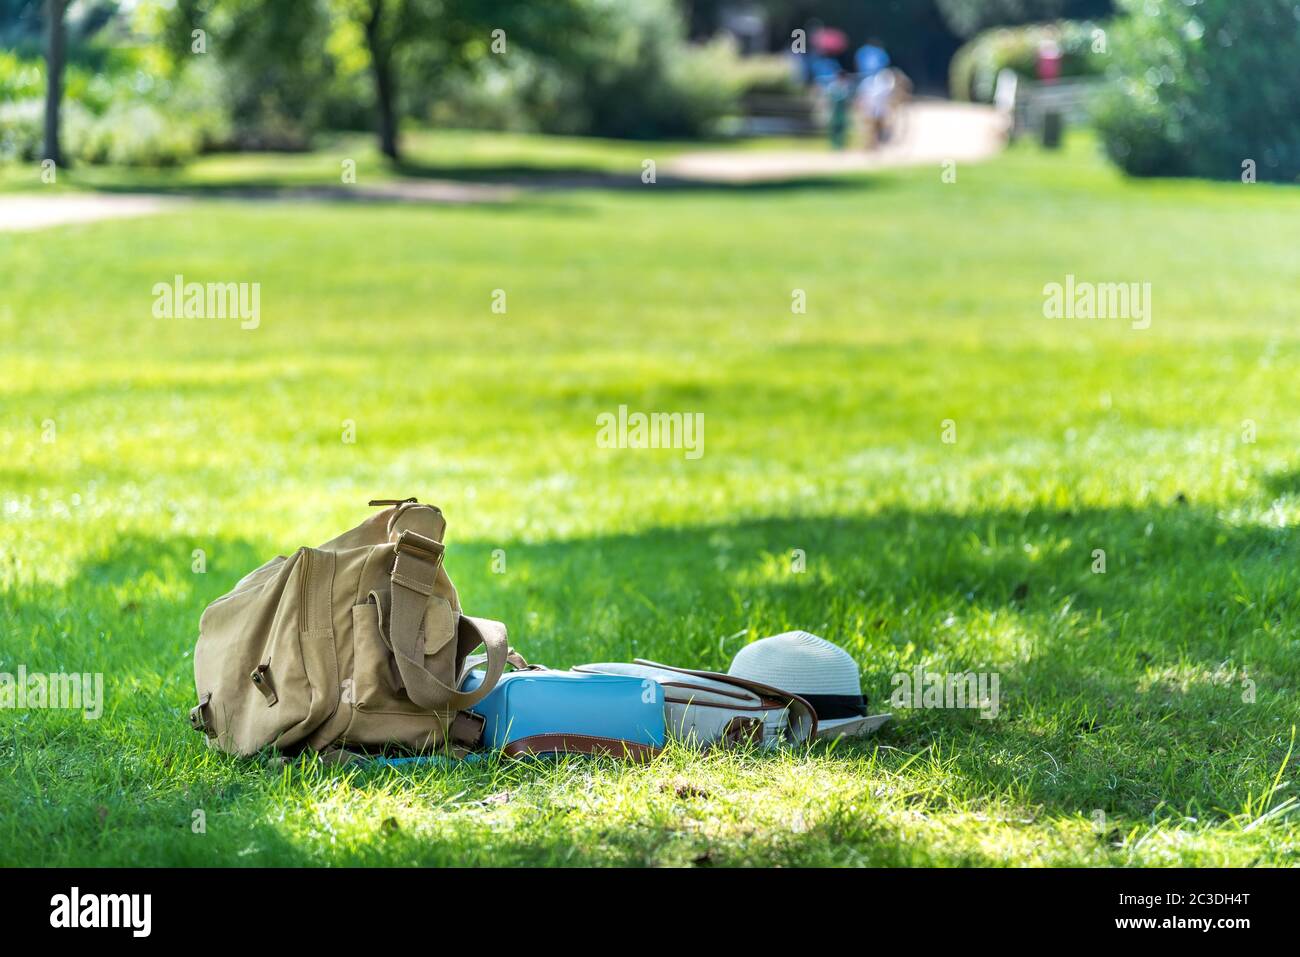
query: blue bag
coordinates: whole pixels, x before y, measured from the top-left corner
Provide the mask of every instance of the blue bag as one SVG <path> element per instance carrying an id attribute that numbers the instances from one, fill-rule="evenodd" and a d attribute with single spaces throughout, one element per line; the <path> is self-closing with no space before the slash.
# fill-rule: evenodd
<path id="1" fill-rule="evenodd" d="M 646 762 L 663 747 L 665 736 L 663 691 L 656 681 L 631 676 L 579 673 L 536 668 L 503 674 L 494 690 L 471 710 L 484 719 L 483 747 L 502 750 L 508 756 L 566 753 L 600 754 Z M 483 671 L 471 671 L 461 683 L 461 691 L 470 692 L 483 681 Z"/>

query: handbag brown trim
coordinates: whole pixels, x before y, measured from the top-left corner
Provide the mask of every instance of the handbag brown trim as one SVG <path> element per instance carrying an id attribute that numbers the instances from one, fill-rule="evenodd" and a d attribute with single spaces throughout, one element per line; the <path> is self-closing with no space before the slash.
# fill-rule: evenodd
<path id="1" fill-rule="evenodd" d="M 549 733 L 527 736 L 508 743 L 502 751 L 506 756 L 515 758 L 556 753 L 571 753 L 606 756 L 641 763 L 647 763 L 660 753 L 661 749 L 653 746 L 623 739 L 581 734 Z"/>
<path id="2" fill-rule="evenodd" d="M 774 699 L 778 701 L 787 700 L 794 704 L 811 724 L 806 739 L 811 740 L 817 736 L 818 722 L 816 710 L 805 698 L 792 692 L 786 691 L 758 682 L 728 674 L 698 669 L 689 669 L 671 666 L 645 659 L 636 658 L 635 663 L 654 667 L 687 675 L 693 675 L 732 684 L 746 689 L 758 694 L 761 698 Z"/>

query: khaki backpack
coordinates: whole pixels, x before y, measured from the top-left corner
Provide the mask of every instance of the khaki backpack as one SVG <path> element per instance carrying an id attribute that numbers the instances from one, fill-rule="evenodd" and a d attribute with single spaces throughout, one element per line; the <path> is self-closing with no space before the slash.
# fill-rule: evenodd
<path id="1" fill-rule="evenodd" d="M 457 594 L 443 566 L 445 522 L 440 509 L 411 500 L 376 500 L 369 504 L 389 506 L 355 528 L 322 545 L 276 558 L 244 577 L 232 591 L 211 603 L 202 615 L 194 665 L 198 704 L 190 713 L 191 726 L 207 735 L 209 745 L 234 754 L 250 755 L 269 745 L 283 751 L 397 747 L 421 752 L 443 747 L 458 755 L 479 744 L 483 719 L 463 711 L 485 697 L 498 682 L 510 653 L 503 623 L 462 615 Z M 486 645 L 486 680 L 471 693 L 458 693 L 471 650 Z"/>

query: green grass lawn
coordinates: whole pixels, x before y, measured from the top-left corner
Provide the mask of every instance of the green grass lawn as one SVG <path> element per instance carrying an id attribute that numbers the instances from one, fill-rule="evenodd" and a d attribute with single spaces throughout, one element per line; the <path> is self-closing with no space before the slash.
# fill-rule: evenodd
<path id="1" fill-rule="evenodd" d="M 1299 720 L 1300 331 L 1300 191 L 1261 185 L 1125 182 L 1078 139 L 1062 156 L 1021 148 L 944 184 L 937 168 L 793 187 L 552 191 L 489 207 L 195 201 L 160 217 L 0 235 L 0 670 L 103 672 L 107 699 L 101 720 L 51 710 L 0 711 L 0 864 L 40 864 L 1250 865 L 1300 861 L 1292 730 Z M 637 656 L 723 669 L 746 640 L 803 627 L 850 649 L 874 704 L 887 709 L 893 674 L 915 668 L 1000 675 L 1000 713 L 904 708 L 877 738 L 772 755 L 671 750 L 646 767 L 582 760 L 374 771 L 242 760 L 208 750 L 184 720 L 194 696 L 191 656 L 201 609 L 266 558 L 324 540 L 367 516 L 367 498 L 413 495 L 440 505 L 449 519 L 448 566 L 467 611 L 504 620 L 527 657 L 554 666 Z M 261 324 L 154 318 L 152 287 L 180 272 L 187 280 L 261 283 Z M 704 413 L 705 453 L 597 448 L 596 415 L 618 408 Z M 1043 286 L 1065 279 L 1151 282 L 1153 321 L 1044 319 Z M 488 175 L 555 156 L 546 144 L 457 134 L 454 149 L 428 136 L 415 161 Z M 274 179 L 333 177 L 337 157 L 211 159 L 187 177 Z M 646 146 L 572 143 L 556 166 L 636 170 Z M 793 290 L 806 292 L 807 314 L 791 314 Z"/>

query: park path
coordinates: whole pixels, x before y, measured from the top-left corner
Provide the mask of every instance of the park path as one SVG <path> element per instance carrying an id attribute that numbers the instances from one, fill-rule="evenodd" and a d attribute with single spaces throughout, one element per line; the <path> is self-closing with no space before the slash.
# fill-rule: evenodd
<path id="1" fill-rule="evenodd" d="M 188 196 L 142 193 L 129 195 L 87 192 L 72 194 L 0 194 L 0 231 L 28 231 L 75 223 L 87 223 L 101 220 L 152 215 L 173 209 L 187 201 Z M 432 180 L 403 180 L 369 187 L 341 186 L 229 189 L 221 191 L 215 198 L 238 201 L 266 201 L 271 200 L 361 202 L 401 202 L 451 205 L 477 203 L 506 202 L 518 193 L 512 186 Z"/>
<path id="2" fill-rule="evenodd" d="M 785 181 L 886 168 L 977 161 L 994 156 L 1005 143 L 1003 119 L 991 108 L 977 105 L 922 100 L 909 105 L 898 140 L 874 151 L 714 149 L 681 154 L 661 165 L 661 180 L 666 186 L 674 182 L 737 184 Z M 320 186 L 266 190 L 228 190 L 222 198 L 238 201 L 284 200 L 434 204 L 497 203 L 512 201 L 520 192 L 534 189 L 613 188 L 641 185 L 639 175 L 594 174 L 589 176 L 525 177 L 514 183 L 481 183 L 407 179 L 365 187 Z M 0 194 L 0 231 L 22 231 L 115 218 L 151 215 L 176 208 L 186 198 L 156 194 L 86 193 L 70 194 Z"/>
<path id="3" fill-rule="evenodd" d="M 122 195 L 99 193 L 39 195 L 31 194 L 0 194 L 0 231 L 27 231 L 74 223 L 94 222 L 99 220 L 149 215 L 160 212 L 175 204 L 169 197 L 147 194 Z"/>
<path id="4" fill-rule="evenodd" d="M 970 162 L 986 159 L 998 153 L 1005 144 L 1005 122 L 993 108 L 982 105 L 920 99 L 906 107 L 900 138 L 875 150 L 849 149 L 838 152 L 822 150 L 710 150 L 682 154 L 662 166 L 669 176 L 696 181 L 734 183 L 769 182 L 909 166 L 938 165 L 947 161 Z"/>

